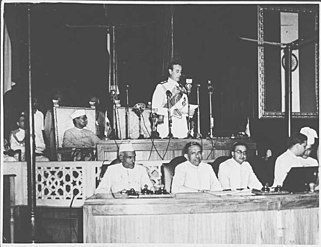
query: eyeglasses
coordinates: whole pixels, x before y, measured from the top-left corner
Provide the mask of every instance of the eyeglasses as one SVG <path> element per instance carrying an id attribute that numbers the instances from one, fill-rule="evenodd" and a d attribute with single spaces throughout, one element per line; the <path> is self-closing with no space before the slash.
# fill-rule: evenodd
<path id="1" fill-rule="evenodd" d="M 247 151 L 236 150 L 235 153 L 239 154 L 239 155 L 243 154 L 245 157 L 247 155 Z"/>

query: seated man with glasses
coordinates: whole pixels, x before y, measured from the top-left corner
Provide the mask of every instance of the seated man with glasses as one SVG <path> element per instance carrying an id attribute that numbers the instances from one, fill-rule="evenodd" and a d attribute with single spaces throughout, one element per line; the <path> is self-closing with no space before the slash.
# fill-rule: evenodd
<path id="1" fill-rule="evenodd" d="M 85 128 L 86 127 L 88 122 L 85 110 L 76 110 L 75 112 L 70 115 L 73 120 L 74 127 L 69 129 L 65 131 L 63 139 L 63 144 L 61 145 L 65 148 L 95 148 L 97 144 L 98 141 L 100 140 L 92 131 Z"/>
<path id="2" fill-rule="evenodd" d="M 252 169 L 251 165 L 246 161 L 247 155 L 247 145 L 241 142 L 237 142 L 233 144 L 231 152 L 232 157 L 219 165 L 218 178 L 222 186 L 223 190 L 227 190 L 229 189 L 233 190 L 240 189 L 246 189 L 248 188 L 261 190 L 263 186 L 258 179 Z"/>

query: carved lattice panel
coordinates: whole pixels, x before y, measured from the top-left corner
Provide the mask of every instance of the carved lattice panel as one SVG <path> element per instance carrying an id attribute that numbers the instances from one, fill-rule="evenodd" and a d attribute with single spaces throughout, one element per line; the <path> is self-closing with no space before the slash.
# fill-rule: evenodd
<path id="1" fill-rule="evenodd" d="M 41 199 L 43 200 L 47 199 L 56 200 L 68 200 L 73 199 L 82 200 L 84 199 L 83 190 L 83 167 L 79 166 L 74 166 L 44 167 L 38 166 L 36 173 L 36 183 L 37 199 Z"/>

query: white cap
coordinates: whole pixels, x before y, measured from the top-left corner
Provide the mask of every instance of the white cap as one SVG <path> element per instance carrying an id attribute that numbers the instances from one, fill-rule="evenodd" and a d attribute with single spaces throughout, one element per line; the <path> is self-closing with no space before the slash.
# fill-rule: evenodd
<path id="1" fill-rule="evenodd" d="M 318 138 L 317 132 L 313 129 L 309 127 L 303 127 L 302 129 L 301 127 L 300 133 L 306 135 L 307 137 L 307 145 L 313 145 L 315 141 L 315 138 Z"/>
<path id="2" fill-rule="evenodd" d="M 78 118 L 78 117 L 86 115 L 86 111 L 82 109 L 81 110 L 77 110 L 70 115 L 72 119 Z"/>
<path id="3" fill-rule="evenodd" d="M 121 145 L 120 143 L 119 149 L 119 153 L 124 152 L 133 152 L 135 151 L 132 144 L 130 143 L 122 143 Z"/>

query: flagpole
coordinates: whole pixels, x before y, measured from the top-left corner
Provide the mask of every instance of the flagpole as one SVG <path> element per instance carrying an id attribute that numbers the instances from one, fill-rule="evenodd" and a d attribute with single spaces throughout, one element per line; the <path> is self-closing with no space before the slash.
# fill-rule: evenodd
<path id="1" fill-rule="evenodd" d="M 292 49 L 291 45 L 287 45 L 285 49 L 284 48 L 285 60 L 285 85 L 286 89 L 285 100 L 285 116 L 287 124 L 287 134 L 289 138 L 291 136 L 292 128 L 292 78 L 291 63 Z"/>
<path id="2" fill-rule="evenodd" d="M 36 195 L 35 190 L 36 192 L 35 173 L 35 146 L 34 123 L 34 117 L 32 103 L 32 90 L 31 55 L 31 13 L 30 5 L 28 5 L 28 17 L 27 15 L 28 21 L 28 90 L 28 112 L 27 117 L 28 115 L 29 123 L 28 128 L 26 132 L 26 147 L 28 152 L 26 153 L 27 155 L 26 159 L 27 163 L 28 199 L 28 208 L 30 211 L 30 222 L 31 226 L 30 230 L 31 238 L 31 243 L 35 243 L 36 239 L 36 218 L 35 214 L 36 208 Z"/>

